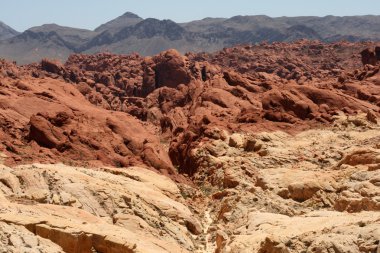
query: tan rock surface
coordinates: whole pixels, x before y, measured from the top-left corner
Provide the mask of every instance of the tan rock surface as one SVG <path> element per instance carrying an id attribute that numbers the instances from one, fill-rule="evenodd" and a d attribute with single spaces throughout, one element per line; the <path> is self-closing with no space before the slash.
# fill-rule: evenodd
<path id="1" fill-rule="evenodd" d="M 106 167 L 91 169 L 61 165 L 24 165 L 13 168 L 2 166 L 0 175 L 0 222 L 2 241 L 5 252 L 15 252 L 15 246 L 25 248 L 24 252 L 116 252 L 328 252 L 377 252 L 380 233 L 379 197 L 380 193 L 378 162 L 380 126 L 367 122 L 364 114 L 355 117 L 338 116 L 333 127 L 306 131 L 295 135 L 278 132 L 253 134 L 237 133 L 230 135 L 226 132 L 220 133 L 221 139 L 202 143 L 195 152 L 200 162 L 200 168 L 193 178 L 201 191 L 194 190 L 192 186 L 176 185 L 172 180 L 153 171 L 135 167 L 115 169 Z M 232 136 L 239 145 L 230 145 Z M 266 155 L 259 154 L 266 149 Z"/>
<path id="2" fill-rule="evenodd" d="M 334 249 L 337 252 L 365 252 L 364 248 L 371 251 L 376 250 L 376 244 L 380 234 L 380 213 L 363 213 L 354 215 L 335 212 L 323 212 L 311 212 L 306 215 L 291 217 L 272 213 L 252 212 L 248 212 L 248 221 L 245 226 L 236 231 L 226 252 L 300 252 L 307 249 L 307 252 L 329 252 Z"/>
<path id="3" fill-rule="evenodd" d="M 354 117 L 338 116 L 333 127 L 306 131 L 293 136 L 282 132 L 261 133 L 253 137 L 241 133 L 239 139 L 257 140 L 267 152 L 264 157 L 257 152 L 247 152 L 243 146 L 229 145 L 229 141 L 216 140 L 198 147 L 200 170 L 194 175 L 194 179 L 211 199 L 208 208 L 211 212 L 212 220 L 209 231 L 210 247 L 218 252 L 331 252 L 376 252 L 380 235 L 380 197 L 379 170 L 373 168 L 378 165 L 380 126 L 366 122 L 365 113 Z M 204 185 L 203 174 L 210 175 L 209 184 Z M 357 127 L 356 121 L 364 121 Z M 236 132 L 232 138 L 238 139 Z"/>
<path id="4" fill-rule="evenodd" d="M 17 253 L 21 252 L 36 253 L 63 253 L 62 248 L 48 240 L 36 235 L 24 227 L 17 225 L 9 224 L 5 222 L 0 222 L 0 253 Z"/>
<path id="5" fill-rule="evenodd" d="M 192 252 L 194 248 L 192 233 L 199 233 L 203 227 L 185 204 L 179 189 L 169 178 L 141 168 L 116 169 L 108 168 L 93 170 L 82 168 L 76 168 L 63 165 L 34 165 L 22 166 L 12 169 L 5 167 L 1 167 L 0 180 L 1 198 L 6 201 L 1 201 L 0 221 L 13 225 L 26 228 L 37 235 L 50 240 L 63 248 L 64 252 L 89 252 L 93 249 L 99 252 Z"/>

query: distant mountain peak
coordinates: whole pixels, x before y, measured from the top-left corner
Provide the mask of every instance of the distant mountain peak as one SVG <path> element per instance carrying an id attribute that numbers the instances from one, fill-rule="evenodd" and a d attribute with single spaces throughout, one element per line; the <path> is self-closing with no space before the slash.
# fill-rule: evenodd
<path id="1" fill-rule="evenodd" d="M 144 19 L 135 14 L 131 12 L 127 12 L 122 15 L 102 25 L 95 29 L 96 32 L 102 32 L 107 30 L 111 30 L 111 33 L 114 33 L 128 26 L 132 26 L 137 24 L 138 23 Z"/>
<path id="2" fill-rule="evenodd" d="M 1 40 L 7 39 L 13 37 L 19 34 L 19 32 L 18 32 L 4 23 L 0 21 L 0 40 Z"/>
<path id="3" fill-rule="evenodd" d="M 39 61 L 43 58 L 57 58 L 57 53 L 63 62 L 70 53 L 94 53 L 108 51 L 114 53 L 124 54 L 132 52 L 137 52 L 142 55 L 153 55 L 170 48 L 174 48 L 181 52 L 196 51 L 213 52 L 221 48 L 243 44 L 255 44 L 264 41 L 273 42 L 277 41 L 289 42 L 301 39 L 309 39 L 330 42 L 343 40 L 352 41 L 380 41 L 380 16 L 358 16 L 338 17 L 334 16 L 318 17 L 309 16 L 293 17 L 271 17 L 263 15 L 244 16 L 242 15 L 229 18 L 209 18 L 183 23 L 177 23 L 169 19 L 142 18 L 131 12 L 126 12 L 116 18 L 98 27 L 94 31 L 62 26 L 55 24 L 47 24 L 31 28 L 21 34 L 0 22 L 0 58 L 15 60 L 20 63 L 30 63 L 34 61 Z"/>
<path id="4" fill-rule="evenodd" d="M 141 39 L 146 38 L 151 38 L 155 36 L 160 36 L 164 38 L 168 38 L 171 40 L 178 40 L 182 38 L 186 32 L 185 29 L 178 24 L 171 20 L 165 19 L 166 20 L 161 20 L 153 18 L 149 18 L 140 22 L 133 27 L 127 27 L 121 30 L 115 35 L 114 39 L 119 41 L 123 39 L 127 38 L 131 36 L 134 36 Z"/>
<path id="5" fill-rule="evenodd" d="M 134 13 L 130 12 L 128 12 L 124 13 L 121 17 L 128 18 L 133 18 L 140 19 L 141 17 Z"/>
<path id="6" fill-rule="evenodd" d="M 47 30 L 56 29 L 60 27 L 63 27 L 59 25 L 54 23 L 50 23 L 48 24 L 43 24 L 39 26 L 35 26 L 28 29 L 30 31 L 36 31 Z"/>

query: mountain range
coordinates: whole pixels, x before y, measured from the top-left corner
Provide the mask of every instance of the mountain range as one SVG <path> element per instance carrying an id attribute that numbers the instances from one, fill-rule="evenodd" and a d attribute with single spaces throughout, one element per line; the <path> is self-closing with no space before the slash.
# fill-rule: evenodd
<path id="1" fill-rule="evenodd" d="M 47 24 L 31 28 L 20 33 L 0 21 L 0 58 L 15 61 L 19 64 L 25 64 L 38 61 L 44 58 L 52 58 L 65 61 L 70 54 L 77 53 L 85 53 L 110 52 L 120 54 L 136 52 L 142 55 L 152 55 L 170 48 L 174 48 L 183 53 L 188 51 L 201 52 L 212 52 L 227 47 L 239 44 L 253 44 L 265 41 L 270 42 L 280 41 L 289 42 L 301 39 L 309 39 L 327 42 L 344 40 L 351 41 L 380 41 L 380 16 L 355 16 L 339 17 L 335 16 L 317 17 L 284 17 L 272 18 L 264 15 L 254 16 L 237 16 L 230 18 L 210 18 L 184 23 L 177 23 L 171 20 L 160 20 L 152 18 L 144 19 L 133 13 L 129 12 L 107 23 L 101 25 L 93 31 L 61 26 L 54 24 Z"/>

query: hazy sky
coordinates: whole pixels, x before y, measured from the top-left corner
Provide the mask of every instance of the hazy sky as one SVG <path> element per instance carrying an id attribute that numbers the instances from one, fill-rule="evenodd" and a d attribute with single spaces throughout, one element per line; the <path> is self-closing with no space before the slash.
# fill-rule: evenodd
<path id="1" fill-rule="evenodd" d="M 93 29 L 102 24 L 128 11 L 135 13 L 144 18 L 152 17 L 162 19 L 171 19 L 177 22 L 182 22 L 209 17 L 229 17 L 237 15 L 254 15 L 263 14 L 274 17 L 281 16 L 306 16 L 311 15 L 316 16 L 335 15 L 339 16 L 352 15 L 365 15 L 369 14 L 380 15 L 380 0 L 262 0 L 258 1 L 252 0 L 135 0 L 0 0 L 0 20 L 19 31 L 24 31 L 25 29 L 47 23 L 55 23 L 61 25 L 82 28 Z"/>

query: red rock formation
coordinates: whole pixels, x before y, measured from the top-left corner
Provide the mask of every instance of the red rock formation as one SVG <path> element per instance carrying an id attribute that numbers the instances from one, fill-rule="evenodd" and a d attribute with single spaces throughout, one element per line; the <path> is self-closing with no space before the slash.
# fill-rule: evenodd
<path id="1" fill-rule="evenodd" d="M 7 150 L 8 162 L 12 164 L 27 161 L 54 161 L 99 163 L 123 166 L 139 164 L 159 170 L 163 173 L 176 174 L 174 166 L 178 166 L 180 172 L 191 174 L 196 171 L 194 147 L 208 139 L 222 138 L 221 130 L 249 132 L 280 129 L 294 132 L 321 124 L 330 124 L 338 111 L 352 114 L 358 111 L 379 113 L 380 96 L 379 67 L 367 65 L 360 69 L 360 50 L 364 47 L 368 48 L 374 45 L 366 43 L 343 43 L 325 44 L 313 41 L 302 41 L 291 44 L 279 43 L 229 48 L 213 54 L 190 54 L 183 56 L 173 49 L 156 56 L 143 58 L 138 55 L 117 55 L 109 54 L 85 55 L 72 55 L 64 66 L 52 61 L 44 60 L 40 64 L 18 67 L 6 62 L 0 63 L 2 91 L 0 95 L 2 124 L 3 150 Z"/>
<path id="2" fill-rule="evenodd" d="M 368 48 L 361 52 L 362 60 L 363 65 L 368 65 L 366 64 L 372 65 L 376 65 L 378 60 L 377 57 L 376 52 Z"/>
<path id="3" fill-rule="evenodd" d="M 379 61 L 380 63 L 380 46 L 376 46 L 378 47 L 375 47 L 375 51 L 377 59 L 377 61 Z"/>
<path id="4" fill-rule="evenodd" d="M 47 59 L 43 59 L 41 62 L 41 68 L 46 71 L 52 73 L 62 75 L 64 74 L 64 68 L 62 64 L 60 62 L 52 60 Z"/>

